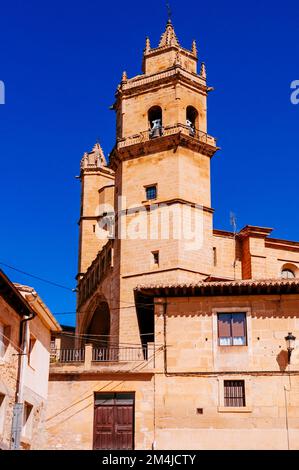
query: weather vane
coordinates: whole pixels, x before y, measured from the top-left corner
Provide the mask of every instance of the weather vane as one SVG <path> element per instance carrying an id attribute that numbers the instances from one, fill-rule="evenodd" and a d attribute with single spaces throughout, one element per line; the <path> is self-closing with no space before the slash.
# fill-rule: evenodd
<path id="1" fill-rule="evenodd" d="M 172 13 L 171 8 L 169 3 L 167 1 L 166 5 L 168 18 L 168 22 L 171 22 Z"/>

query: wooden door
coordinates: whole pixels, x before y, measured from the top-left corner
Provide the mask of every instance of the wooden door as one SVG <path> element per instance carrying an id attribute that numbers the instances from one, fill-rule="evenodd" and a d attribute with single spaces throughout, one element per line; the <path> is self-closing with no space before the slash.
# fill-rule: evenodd
<path id="1" fill-rule="evenodd" d="M 115 394 L 102 394 L 96 394 L 94 418 L 94 449 L 111 450 L 132 450 L 134 446 L 134 399 L 132 394 L 123 394 L 119 393 Z"/>

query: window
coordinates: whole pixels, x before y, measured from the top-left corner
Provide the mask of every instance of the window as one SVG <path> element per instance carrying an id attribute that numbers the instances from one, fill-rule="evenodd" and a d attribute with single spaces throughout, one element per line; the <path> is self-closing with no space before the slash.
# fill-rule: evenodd
<path id="1" fill-rule="evenodd" d="M 163 134 L 162 119 L 162 109 L 158 106 L 153 106 L 148 112 L 149 133 L 149 136 L 152 140 L 152 138 L 159 137 Z"/>
<path id="2" fill-rule="evenodd" d="M 246 407 L 245 394 L 245 385 L 244 380 L 224 380 L 224 407 Z"/>
<path id="3" fill-rule="evenodd" d="M 146 194 L 146 200 L 150 200 L 158 198 L 157 197 L 157 185 L 150 185 L 152 186 L 148 186 L 145 188 Z"/>
<path id="4" fill-rule="evenodd" d="M 290 269 L 283 269 L 281 272 L 281 278 L 284 279 L 288 279 L 295 278 L 295 276 L 294 272 Z"/>
<path id="5" fill-rule="evenodd" d="M 0 357 L 3 357 L 5 353 L 4 335 L 4 325 L 0 324 Z"/>
<path id="6" fill-rule="evenodd" d="M 24 403 L 23 414 L 23 418 L 22 435 L 30 438 L 31 436 L 32 430 L 33 410 L 33 406 L 27 402 Z"/>
<path id="7" fill-rule="evenodd" d="M 152 253 L 153 257 L 153 261 L 154 265 L 159 265 L 159 251 L 155 251 L 153 252 Z"/>
<path id="8" fill-rule="evenodd" d="M 7 325 L 4 325 L 0 323 L 0 358 L 3 358 L 5 354 L 9 343 L 11 331 L 11 327 Z"/>
<path id="9" fill-rule="evenodd" d="M 217 251 L 216 247 L 213 247 L 213 265 L 216 266 L 217 264 Z"/>
<path id="10" fill-rule="evenodd" d="M 198 114 L 197 110 L 193 107 L 192 106 L 188 106 L 186 110 L 186 125 L 189 130 L 189 134 L 192 136 L 195 136 L 196 129 L 198 126 Z"/>
<path id="11" fill-rule="evenodd" d="M 36 341 L 36 340 L 37 339 L 32 336 L 30 336 L 29 344 L 28 355 L 28 364 L 32 366 L 32 362 L 33 357 L 32 356 L 34 349 Z"/>
<path id="12" fill-rule="evenodd" d="M 220 346 L 245 346 L 247 343 L 246 318 L 246 313 L 218 313 L 218 341 Z"/>
<path id="13" fill-rule="evenodd" d="M 5 395 L 1 393 L 0 394 L 0 434 L 4 433 L 3 432 L 5 416 Z"/>

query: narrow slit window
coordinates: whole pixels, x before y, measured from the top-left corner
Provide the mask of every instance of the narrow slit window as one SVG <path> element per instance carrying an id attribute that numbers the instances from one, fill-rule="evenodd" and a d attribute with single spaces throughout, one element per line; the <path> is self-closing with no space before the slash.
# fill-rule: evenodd
<path id="1" fill-rule="evenodd" d="M 213 247 L 213 265 L 216 266 L 217 264 L 217 251 L 216 247 Z"/>
<path id="2" fill-rule="evenodd" d="M 36 338 L 35 338 L 32 336 L 30 336 L 29 344 L 28 355 L 28 364 L 32 366 L 33 364 L 33 354 L 36 342 Z"/>
<path id="3" fill-rule="evenodd" d="M 32 431 L 33 411 L 33 407 L 34 406 L 29 403 L 25 402 L 24 404 L 23 413 L 23 418 L 22 435 L 27 437 L 30 438 L 31 436 Z"/>
<path id="4" fill-rule="evenodd" d="M 153 264 L 155 265 L 159 265 L 159 251 L 154 251 L 153 253 L 152 251 L 153 259 Z"/>

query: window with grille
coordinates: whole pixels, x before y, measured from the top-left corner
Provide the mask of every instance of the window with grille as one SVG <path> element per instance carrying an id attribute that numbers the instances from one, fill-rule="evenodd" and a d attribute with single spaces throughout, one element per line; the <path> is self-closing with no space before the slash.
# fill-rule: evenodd
<path id="1" fill-rule="evenodd" d="M 152 185 L 145 188 L 146 194 L 146 200 L 150 200 L 158 198 L 157 197 L 157 187 L 156 185 Z"/>
<path id="2" fill-rule="evenodd" d="M 218 313 L 218 342 L 220 346 L 243 346 L 247 345 L 247 340 L 246 317 L 246 313 Z"/>
<path id="3" fill-rule="evenodd" d="M 229 407 L 246 407 L 245 394 L 245 385 L 244 380 L 224 380 L 224 406 Z"/>

